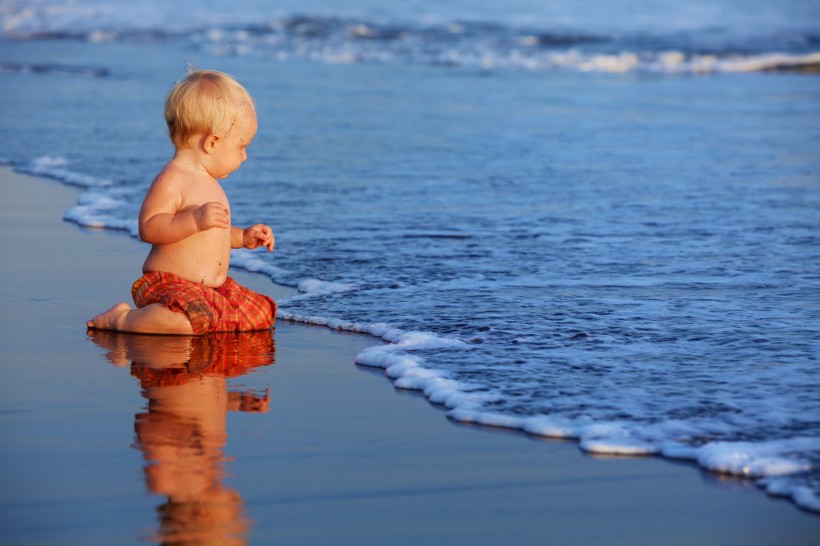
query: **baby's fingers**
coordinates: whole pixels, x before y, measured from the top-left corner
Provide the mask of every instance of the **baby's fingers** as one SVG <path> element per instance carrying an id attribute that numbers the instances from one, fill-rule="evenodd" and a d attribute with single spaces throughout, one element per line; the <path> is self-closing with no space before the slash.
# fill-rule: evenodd
<path id="1" fill-rule="evenodd" d="M 262 246 L 265 246 L 268 250 L 270 253 L 273 250 L 275 242 L 273 235 L 271 233 L 270 237 L 265 240 L 262 244 Z"/>
<path id="2" fill-rule="evenodd" d="M 210 202 L 202 205 L 195 212 L 195 217 L 198 228 L 202 231 L 208 230 L 214 228 L 221 228 L 223 229 L 231 227 L 230 218 L 230 213 L 229 209 L 220 203 L 216 202 Z"/>
<path id="3" fill-rule="evenodd" d="M 260 246 L 266 247 L 269 251 L 273 251 L 274 242 L 274 238 L 272 230 L 270 227 L 264 224 L 257 224 L 248 228 L 248 232 L 254 240 L 254 248 Z"/>
<path id="4" fill-rule="evenodd" d="M 218 228 L 219 229 L 226 229 L 231 227 L 230 221 L 226 218 L 222 216 L 215 216 L 210 218 L 209 218 L 203 227 L 206 229 Z"/>
<path id="5" fill-rule="evenodd" d="M 272 231 L 270 227 L 264 225 L 260 227 L 259 234 L 259 240 L 261 245 L 267 248 L 269 252 L 273 250 L 274 244 L 274 236 Z"/>

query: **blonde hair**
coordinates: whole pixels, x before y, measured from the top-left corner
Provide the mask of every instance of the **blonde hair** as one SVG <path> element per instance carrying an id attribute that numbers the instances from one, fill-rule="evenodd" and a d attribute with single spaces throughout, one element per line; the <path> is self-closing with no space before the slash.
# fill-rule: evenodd
<path id="1" fill-rule="evenodd" d="M 165 116 L 170 138 L 176 148 L 185 148 L 191 136 L 199 133 L 214 134 L 226 125 L 236 123 L 240 106 L 246 103 L 253 109 L 253 100 L 245 88 L 229 75 L 214 70 L 190 70 L 185 78 L 174 86 L 165 101 Z"/>

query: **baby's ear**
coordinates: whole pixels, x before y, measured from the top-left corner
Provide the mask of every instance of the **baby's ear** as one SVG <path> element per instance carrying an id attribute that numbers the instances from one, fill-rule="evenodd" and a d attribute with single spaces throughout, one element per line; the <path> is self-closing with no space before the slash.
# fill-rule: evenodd
<path id="1" fill-rule="evenodd" d="M 203 140 L 203 146 L 205 153 L 210 154 L 214 152 L 220 140 L 219 136 L 211 134 L 206 136 Z"/>

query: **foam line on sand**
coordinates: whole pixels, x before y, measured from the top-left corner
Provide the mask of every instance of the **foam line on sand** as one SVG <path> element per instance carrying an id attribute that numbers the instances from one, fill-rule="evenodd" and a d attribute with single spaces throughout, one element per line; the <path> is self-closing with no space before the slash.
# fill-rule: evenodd
<path id="1" fill-rule="evenodd" d="M 85 319 L 117 301 L 126 300 L 148 247 L 126 236 L 80 229 L 60 219 L 76 198 L 76 191 L 48 180 L 19 175 L 3 167 L 0 242 L 3 258 L 0 282 L 2 381 L 0 401 L 0 457 L 4 486 L 0 490 L 0 543 L 125 544 L 167 537 L 169 522 L 207 536 L 197 537 L 223 543 L 386 544 L 815 544 L 820 532 L 820 518 L 764 494 L 754 484 L 701 473 L 695 466 L 648 458 L 595 458 L 581 454 L 574 443 L 539 441 L 522 434 L 455 425 L 421 398 L 395 391 L 383 375 L 355 367 L 354 355 L 377 342 L 373 337 L 334 332 L 329 329 L 279 322 L 273 335 L 249 346 L 262 361 L 221 373 L 205 373 L 224 349 L 156 336 L 94 336 L 86 334 Z M 176 349 L 190 359 L 185 371 L 194 378 L 171 384 L 151 383 L 151 376 Z M 238 281 L 279 296 L 267 277 L 236 271 Z M 208 527 L 195 520 L 206 511 Z"/>

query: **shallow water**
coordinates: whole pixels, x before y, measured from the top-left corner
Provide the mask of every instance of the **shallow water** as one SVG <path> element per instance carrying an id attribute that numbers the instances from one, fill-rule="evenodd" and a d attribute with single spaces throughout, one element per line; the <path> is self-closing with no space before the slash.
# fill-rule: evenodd
<path id="1" fill-rule="evenodd" d="M 809 23 L 814 4 L 797 2 L 788 13 L 773 2 L 761 2 L 755 18 L 733 2 L 676 5 L 664 14 L 645 12 L 641 3 L 611 3 L 637 16 L 615 25 L 605 9 L 583 17 L 562 4 L 558 12 L 541 11 L 522 1 L 501 15 L 489 4 L 474 12 L 421 9 L 387 13 L 363 2 L 351 12 L 314 7 L 268 15 L 265 26 L 248 24 L 263 8 L 249 2 L 250 16 L 215 25 L 144 16 L 138 29 L 105 12 L 103 1 L 92 15 L 44 15 L 10 26 L 0 46 L 4 134 L 15 134 L 0 154 L 19 169 L 45 174 L 86 189 L 67 220 L 134 232 L 141 193 L 169 154 L 160 115 L 164 96 L 186 61 L 233 72 L 256 98 L 261 126 L 247 163 L 225 183 L 238 223 L 269 221 L 278 235 L 275 254 L 235 253 L 233 264 L 267 274 L 277 282 L 300 287 L 302 294 L 281 302 L 282 317 L 382 336 L 392 344 L 360 353 L 358 363 L 385 368 L 400 387 L 423 390 L 430 400 L 446 405 L 455 420 L 505 426 L 541 435 L 575 438 L 589 452 L 655 454 L 697 461 L 703 468 L 760 479 L 761 485 L 809 510 L 820 510 L 820 400 L 816 370 L 820 348 L 820 153 L 820 79 L 805 74 L 760 72 L 787 63 L 809 68 L 817 55 L 818 28 Z"/>

